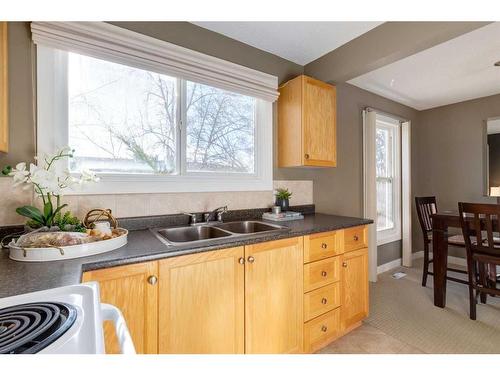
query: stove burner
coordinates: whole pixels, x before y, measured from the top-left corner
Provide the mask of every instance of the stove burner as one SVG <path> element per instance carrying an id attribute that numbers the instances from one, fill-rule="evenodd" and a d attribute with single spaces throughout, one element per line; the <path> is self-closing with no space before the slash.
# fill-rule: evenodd
<path id="1" fill-rule="evenodd" d="M 8 353 L 11 354 L 22 354 L 36 353 L 55 341 L 67 331 L 75 321 L 77 312 L 75 308 L 68 304 L 57 302 L 43 302 L 39 303 L 32 303 L 8 307 L 0 310 L 0 354 Z"/>

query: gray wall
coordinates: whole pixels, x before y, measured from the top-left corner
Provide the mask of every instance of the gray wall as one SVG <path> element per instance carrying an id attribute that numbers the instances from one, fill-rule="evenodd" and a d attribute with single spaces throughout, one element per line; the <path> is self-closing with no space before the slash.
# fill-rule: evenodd
<path id="1" fill-rule="evenodd" d="M 500 116 L 500 94 L 482 98 L 449 105 L 427 110 L 420 112 L 418 123 L 412 144 L 414 151 L 415 169 L 412 181 L 414 196 L 435 195 L 437 198 L 439 210 L 458 210 L 457 202 L 461 201 L 495 203 L 495 199 L 483 196 L 483 126 L 486 119 Z M 416 250 L 422 249 L 422 241 L 417 219 L 414 214 L 413 227 L 413 245 Z M 455 255 L 463 255 L 463 251 L 456 250 Z"/>

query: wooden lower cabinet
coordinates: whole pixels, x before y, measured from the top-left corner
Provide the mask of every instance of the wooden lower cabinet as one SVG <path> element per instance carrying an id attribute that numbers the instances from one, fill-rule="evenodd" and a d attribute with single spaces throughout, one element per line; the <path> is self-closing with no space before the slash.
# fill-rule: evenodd
<path id="1" fill-rule="evenodd" d="M 336 338 L 341 334 L 341 317 L 340 308 L 338 308 L 309 321 L 304 324 L 304 353 L 312 353 L 320 349 Z"/>
<path id="2" fill-rule="evenodd" d="M 157 341 L 158 327 L 157 323 L 158 299 L 156 281 L 150 277 L 158 277 L 158 262 L 146 262 L 86 272 L 83 276 L 83 282 L 94 281 L 99 282 L 101 301 L 114 305 L 122 311 L 133 340 L 137 353 L 153 354 L 158 352 Z M 104 326 L 105 344 L 106 353 L 119 353 L 119 348 L 113 325 L 109 322 L 105 322 Z"/>
<path id="3" fill-rule="evenodd" d="M 240 263 L 244 256 L 244 247 L 226 249 L 159 260 L 159 353 L 223 353 L 228 354 L 244 353 L 244 265 Z"/>
<path id="4" fill-rule="evenodd" d="M 302 353 L 303 331 L 303 237 L 297 237 L 245 246 L 246 261 L 245 270 L 245 352 L 250 354 L 261 353 Z"/>
<path id="5" fill-rule="evenodd" d="M 347 329 L 368 316 L 369 308 L 369 291 L 368 268 L 368 248 L 362 249 L 344 253 L 342 265 L 342 277 L 341 281 L 342 287 L 342 304 L 341 311 L 342 329 Z"/>
<path id="6" fill-rule="evenodd" d="M 316 351 L 355 327 L 368 315 L 368 248 L 347 251 L 343 244 L 343 231 L 318 236 L 295 237 L 240 247 L 230 248 L 87 272 L 83 276 L 83 281 L 99 281 L 102 302 L 116 305 L 123 313 L 138 353 L 276 353 L 308 353 Z M 105 323 L 106 353 L 118 353 L 118 345 L 112 325 Z M 361 227 L 349 232 L 357 244 L 365 228 Z M 304 259 L 304 241 L 309 241 L 307 255 Z M 333 256 L 323 259 L 323 249 Z"/>

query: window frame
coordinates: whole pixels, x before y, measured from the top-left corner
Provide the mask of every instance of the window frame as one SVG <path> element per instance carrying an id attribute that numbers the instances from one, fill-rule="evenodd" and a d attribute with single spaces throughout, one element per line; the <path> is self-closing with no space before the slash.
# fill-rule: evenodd
<path id="1" fill-rule="evenodd" d="M 273 165 L 272 142 L 273 137 L 272 124 L 273 117 L 272 102 L 255 97 L 254 150 L 254 173 L 222 172 L 186 172 L 186 120 L 180 104 L 178 106 L 177 147 L 181 146 L 176 155 L 177 174 L 171 175 L 108 173 L 98 173 L 102 180 L 97 184 L 89 184 L 71 193 L 74 194 L 148 193 L 189 192 L 232 191 L 255 191 L 272 190 L 272 171 Z M 68 145 L 68 120 L 67 51 L 37 45 L 37 154 L 52 153 L 54 150 Z M 178 100 L 183 101 L 187 80 L 176 77 L 178 81 L 180 93 Z M 122 62 L 117 62 L 141 69 L 146 69 Z M 170 72 L 154 71 L 172 76 Z M 109 58 L 109 62 L 116 62 Z M 90 54 L 84 55 L 95 57 Z"/>
<path id="2" fill-rule="evenodd" d="M 377 236 L 377 244 L 378 246 L 397 241 L 402 240 L 402 234 L 401 211 L 402 207 L 401 202 L 401 124 L 399 120 L 377 113 L 376 116 L 375 133 L 378 128 L 390 129 L 392 136 L 392 146 L 393 160 L 391 173 L 392 177 L 378 177 L 375 169 L 375 182 L 379 181 L 379 179 L 384 179 L 391 178 L 393 190 L 392 196 L 393 200 L 393 207 L 394 227 L 387 229 L 382 229 L 376 228 Z M 376 151 L 376 144 L 375 146 L 375 153 Z"/>

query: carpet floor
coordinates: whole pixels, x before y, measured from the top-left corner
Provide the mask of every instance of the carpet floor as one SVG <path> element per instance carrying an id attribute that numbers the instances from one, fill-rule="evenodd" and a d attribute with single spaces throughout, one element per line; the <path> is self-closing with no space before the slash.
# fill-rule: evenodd
<path id="1" fill-rule="evenodd" d="M 426 353 L 500 353 L 500 298 L 488 297 L 488 304 L 478 304 L 476 321 L 469 320 L 468 286 L 448 281 L 447 292 L 447 303 L 444 309 L 433 306 L 433 300 L 432 275 L 428 279 L 427 287 L 421 287 L 422 260 L 418 260 L 412 268 L 398 268 L 380 275 L 377 283 L 372 283 L 370 287 L 370 316 L 365 322 L 411 348 Z M 392 279 L 392 274 L 397 271 L 403 271 L 408 275 L 401 279 Z"/>

